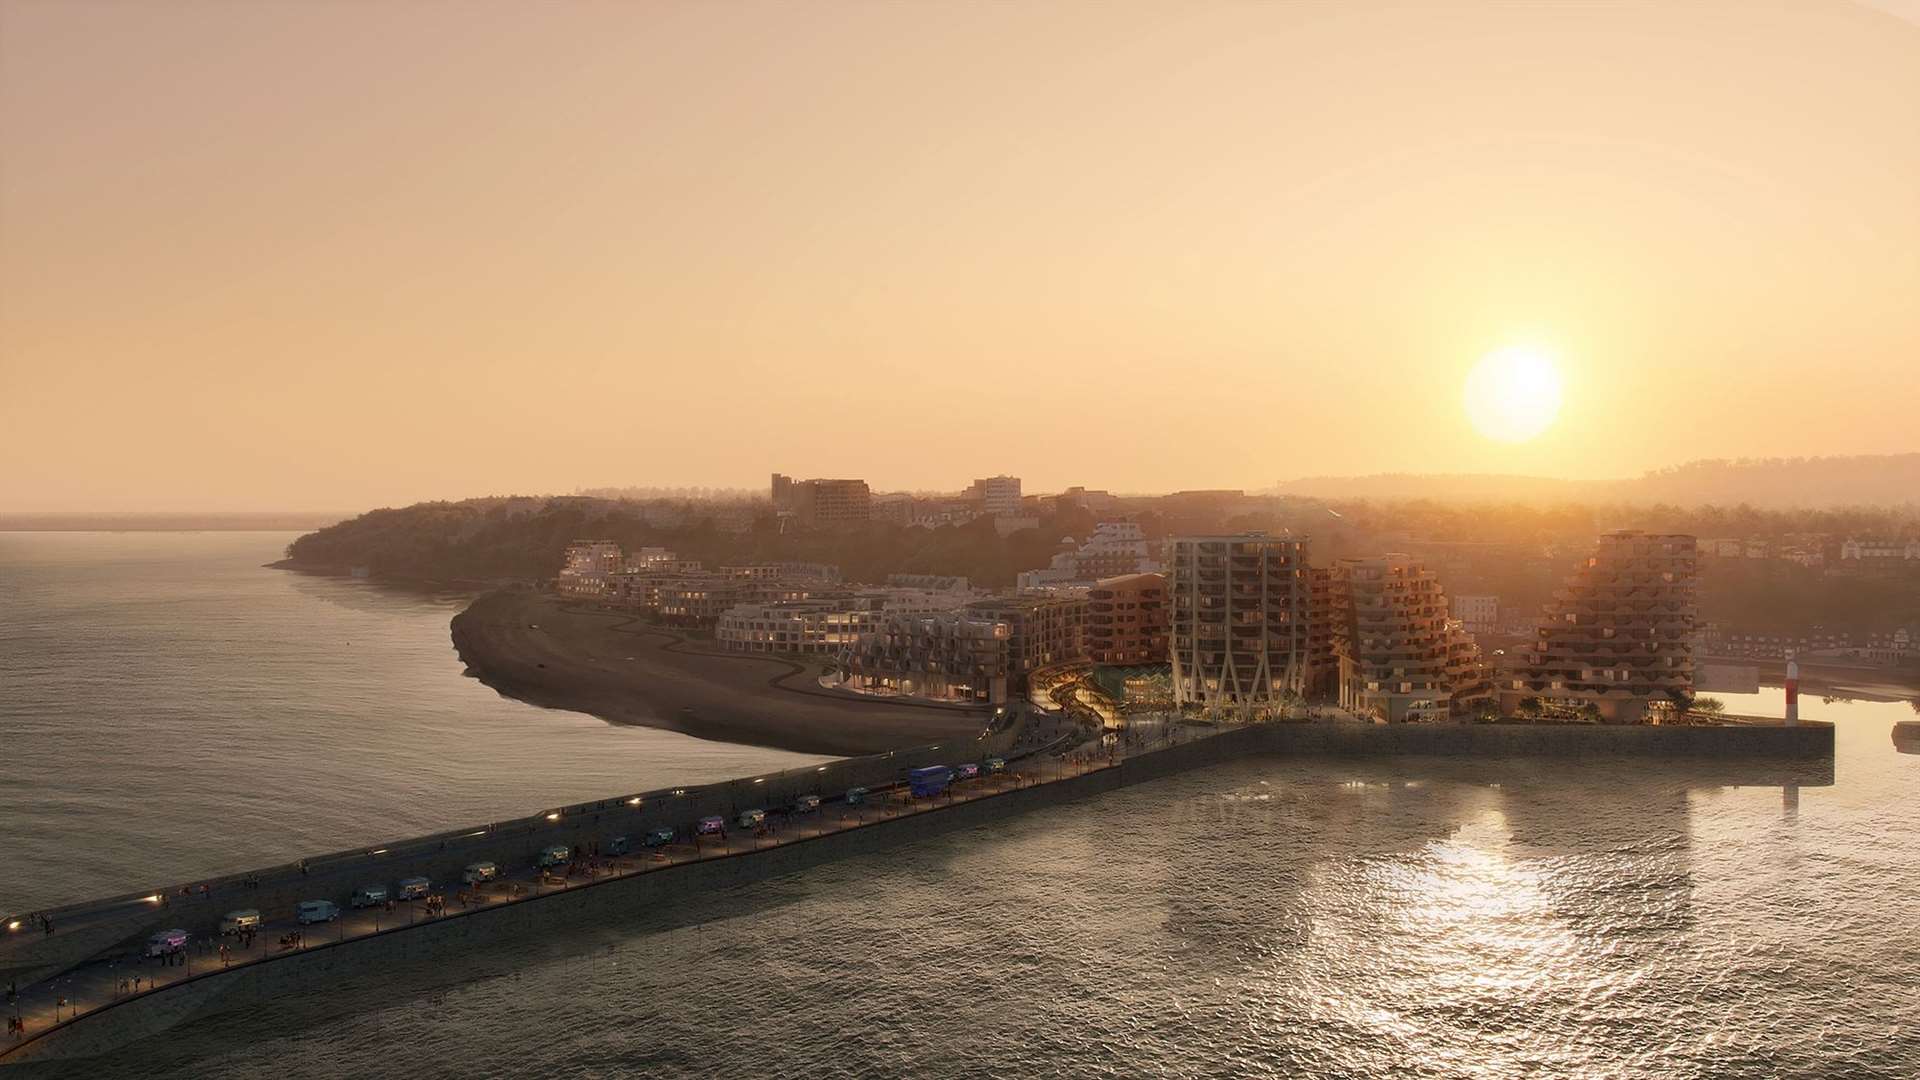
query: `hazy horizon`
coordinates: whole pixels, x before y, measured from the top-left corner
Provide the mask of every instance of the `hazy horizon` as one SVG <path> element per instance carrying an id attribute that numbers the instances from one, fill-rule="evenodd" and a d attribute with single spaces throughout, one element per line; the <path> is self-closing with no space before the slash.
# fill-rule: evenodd
<path id="1" fill-rule="evenodd" d="M 769 473 L 866 477 L 879 489 L 957 489 L 976 476 L 1019 473 L 1030 490 L 1266 489 L 1287 478 L 1410 472 L 1616 479 L 1696 459 L 1913 452 L 1913 372 L 1920 346 L 1920 30 L 1901 4 L 1334 5 L 602 4 L 0 3 L 0 512 L 289 512 L 637 484 L 759 488 Z M 1521 401 L 1544 431 L 1504 442 L 1462 408 L 1463 386 L 1483 355 L 1526 345 L 1557 364 L 1551 406 Z"/>

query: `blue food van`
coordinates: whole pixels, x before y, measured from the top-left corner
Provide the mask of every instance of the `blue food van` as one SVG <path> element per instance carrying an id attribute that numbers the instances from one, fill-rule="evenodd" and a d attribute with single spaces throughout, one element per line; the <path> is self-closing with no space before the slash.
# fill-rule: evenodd
<path id="1" fill-rule="evenodd" d="M 630 837 L 623 835 L 611 838 L 608 842 L 606 848 L 608 855 L 617 857 L 628 854 L 632 847 L 632 842 Z"/>
<path id="2" fill-rule="evenodd" d="M 910 793 L 915 797 L 935 796 L 945 792 L 953 777 L 953 769 L 943 765 L 934 765 L 915 769 L 909 772 Z"/>

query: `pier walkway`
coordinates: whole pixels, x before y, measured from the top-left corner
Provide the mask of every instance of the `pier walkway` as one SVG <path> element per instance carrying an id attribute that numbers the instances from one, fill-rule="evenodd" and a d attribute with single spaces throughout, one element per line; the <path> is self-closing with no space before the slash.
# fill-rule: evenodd
<path id="1" fill-rule="evenodd" d="M 1222 729 L 1209 725 L 1170 724 L 1105 739 L 1065 725 L 1045 731 L 1046 742 L 1009 753 L 1006 770 L 953 781 L 940 796 L 914 798 L 903 780 L 874 786 L 864 801 L 848 804 L 845 792 L 822 796 L 819 808 L 797 813 L 792 807 L 768 806 L 764 824 L 743 830 L 737 816 L 728 817 L 724 835 L 698 835 L 690 822 L 675 828 L 672 842 L 645 849 L 642 834 L 611 824 L 603 837 L 575 845 L 572 860 L 552 868 L 498 863 L 498 879 L 478 885 L 434 880 L 428 897 L 354 909 L 348 896 L 317 886 L 306 899 L 328 900 L 340 906 L 337 920 L 302 926 L 292 907 L 247 903 L 248 874 L 238 879 L 242 892 L 228 886 L 202 895 L 189 886 L 178 895 L 125 898 L 58 911 L 54 933 L 71 936 L 99 923 L 114 943 L 79 962 L 23 986 L 7 986 L 8 1032 L 0 1041 L 0 1063 L 27 1044 L 109 1008 L 240 969 L 300 955 L 305 952 L 393 934 L 551 895 L 704 861 L 739 858 L 831 834 L 887 823 L 1117 766 L 1130 755 L 1199 739 Z M 187 948 L 171 957 L 146 957 L 146 934 L 124 937 L 127 905 L 143 908 L 144 930 L 157 919 L 190 932 Z M 219 935 L 218 920 L 229 910 L 259 909 L 262 922 L 251 935 Z M 14 916 L 0 936 L 0 950 L 47 933 L 31 916 Z M 415 869 L 396 860 L 364 875 L 366 884 L 392 885 Z M 617 856 L 606 853 L 616 836 L 628 836 L 634 850 Z"/>

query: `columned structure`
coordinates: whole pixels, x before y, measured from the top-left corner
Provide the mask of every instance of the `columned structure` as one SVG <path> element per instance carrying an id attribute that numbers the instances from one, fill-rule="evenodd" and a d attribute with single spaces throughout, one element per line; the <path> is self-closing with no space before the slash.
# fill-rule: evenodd
<path id="1" fill-rule="evenodd" d="M 1306 540 L 1249 534 L 1176 538 L 1171 545 L 1170 589 L 1173 601 L 1170 648 L 1175 702 L 1249 716 L 1302 697 L 1313 679 L 1310 646 L 1311 593 Z"/>

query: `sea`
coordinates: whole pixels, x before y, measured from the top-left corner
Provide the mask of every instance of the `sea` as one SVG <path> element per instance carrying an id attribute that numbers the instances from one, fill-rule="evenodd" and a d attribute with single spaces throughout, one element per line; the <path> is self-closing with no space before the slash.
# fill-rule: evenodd
<path id="1" fill-rule="evenodd" d="M 933 1076 L 938 1077 L 1920 1077 L 1920 755 L 1899 752 L 1890 729 L 1917 714 L 1910 701 L 1803 698 L 1803 714 L 1837 725 L 1832 784 L 1706 786 L 1685 763 L 1254 757 L 723 893 L 698 911 L 637 913 L 631 921 L 190 1024 L 100 1059 L 19 1074 L 115 1077 Z M 0 533 L 0 909 L 21 910 L 521 814 L 574 800 L 797 765 L 815 758 L 693 739 L 505 701 L 462 673 L 446 624 L 466 599 L 266 569 L 292 535 L 278 533 Z M 1780 713 L 1781 690 L 1719 695 L 1734 713 Z"/>

